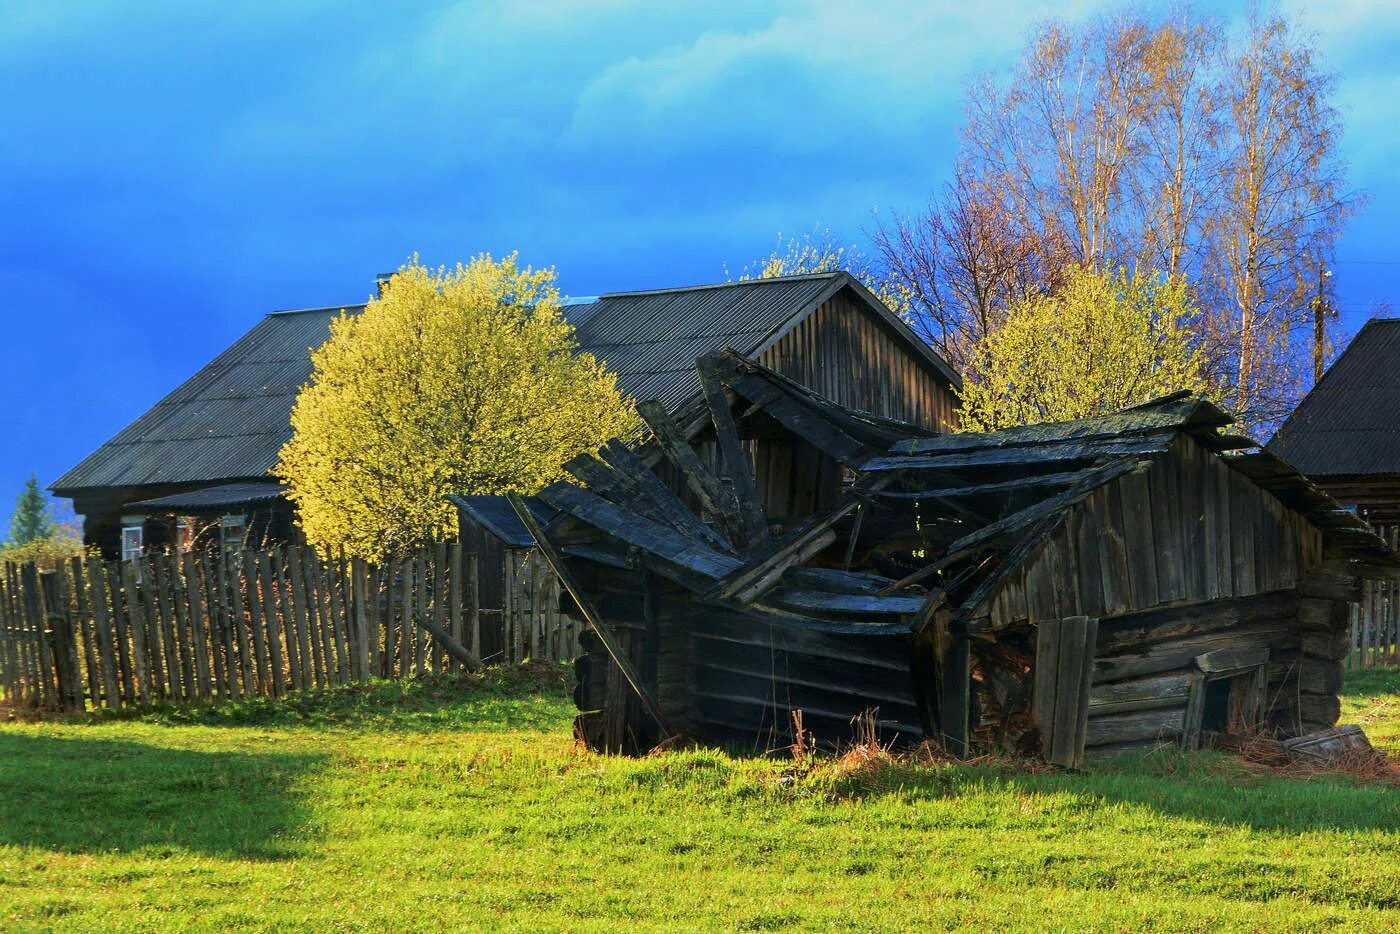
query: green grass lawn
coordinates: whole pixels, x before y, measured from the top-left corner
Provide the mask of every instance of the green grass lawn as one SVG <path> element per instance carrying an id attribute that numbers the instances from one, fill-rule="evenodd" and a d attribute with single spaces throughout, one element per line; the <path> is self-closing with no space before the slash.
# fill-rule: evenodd
<path id="1" fill-rule="evenodd" d="M 1302 780 L 1263 776 L 1219 755 L 1157 755 L 1086 775 L 1034 774 L 1004 769 L 905 764 L 868 772 L 844 771 L 827 762 L 799 776 L 791 763 L 693 749 L 634 760 L 576 751 L 564 689 L 499 671 L 470 683 L 377 684 L 328 696 L 69 722 L 0 724 L 0 928 L 97 930 L 520 928 L 529 930 L 782 929 L 898 930 L 954 926 L 1081 929 L 1400 929 L 1400 789 L 1334 778 Z M 1400 670 L 1354 677 L 1344 717 L 1400 753 Z"/>

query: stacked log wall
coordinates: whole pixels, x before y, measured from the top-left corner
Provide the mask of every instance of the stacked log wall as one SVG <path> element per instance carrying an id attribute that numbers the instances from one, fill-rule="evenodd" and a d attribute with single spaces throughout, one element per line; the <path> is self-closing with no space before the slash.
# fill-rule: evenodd
<path id="1" fill-rule="evenodd" d="M 838 745 L 853 739 L 854 719 L 874 709 L 882 741 L 900 744 L 918 743 L 924 736 L 910 671 L 909 636 L 882 630 L 863 634 L 855 625 L 842 631 L 822 630 L 810 624 L 728 610 L 692 605 L 687 618 L 691 652 L 692 719 L 698 735 L 710 740 L 730 742 L 760 752 L 792 743 L 791 712 L 801 709 L 805 727 L 821 745 Z"/>

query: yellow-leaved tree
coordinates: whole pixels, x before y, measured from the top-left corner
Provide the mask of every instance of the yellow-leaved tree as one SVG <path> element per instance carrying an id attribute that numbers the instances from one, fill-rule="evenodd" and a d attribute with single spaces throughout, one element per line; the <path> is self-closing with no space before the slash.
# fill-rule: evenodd
<path id="1" fill-rule="evenodd" d="M 273 471 L 287 485 L 308 542 L 377 560 L 415 544 L 455 536 L 454 513 L 445 498 L 450 493 L 534 492 L 560 476 L 562 463 L 631 429 L 636 417 L 630 403 L 618 392 L 615 376 L 589 354 L 579 352 L 570 325 L 561 312 L 554 271 L 519 267 L 515 253 L 498 262 L 486 254 L 454 269 L 429 270 L 415 260 L 401 269 L 359 316 L 342 315 L 332 323 L 329 339 L 312 353 L 313 377 L 300 391 L 291 414 L 293 434 Z"/>
<path id="2" fill-rule="evenodd" d="M 1010 305 L 1005 322 L 973 346 L 961 395 L 961 425 L 964 430 L 981 431 L 1103 414 L 1179 390 L 1206 391 L 1202 354 L 1193 344 L 1188 325 L 1197 313 L 1186 284 L 1179 278 L 1070 267 L 1055 292 L 1024 299 Z"/>

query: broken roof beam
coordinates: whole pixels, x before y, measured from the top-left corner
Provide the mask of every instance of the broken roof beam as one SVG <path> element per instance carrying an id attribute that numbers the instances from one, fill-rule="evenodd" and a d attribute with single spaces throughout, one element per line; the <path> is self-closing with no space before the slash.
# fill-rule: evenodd
<path id="1" fill-rule="evenodd" d="M 832 526 L 853 512 L 863 501 L 861 497 L 848 492 L 824 511 L 808 518 L 790 533 L 728 575 L 705 595 L 711 599 L 735 600 L 742 604 L 751 602 L 764 592 L 777 584 L 786 570 L 801 564 L 834 542 L 836 538 Z"/>
<path id="2" fill-rule="evenodd" d="M 1047 487 L 1066 487 L 1083 477 L 1085 470 L 1034 475 L 1003 481 L 980 484 L 970 484 L 923 490 L 905 491 L 883 490 L 873 494 L 881 498 L 919 500 L 937 500 L 958 499 L 997 494 L 1018 492 Z"/>
<path id="3" fill-rule="evenodd" d="M 628 462 L 605 447 L 602 455 L 614 461 L 603 461 L 590 454 L 580 454 L 563 468 L 582 481 L 592 492 L 674 529 L 682 534 L 691 536 L 722 552 L 735 552 L 724 538 L 699 519 L 673 491 L 634 456 Z M 608 442 L 622 449 L 626 450 L 620 442 Z"/>
<path id="4" fill-rule="evenodd" d="M 834 593 L 779 586 L 766 593 L 757 605 L 764 608 L 796 612 L 802 614 L 818 613 L 837 615 L 875 616 L 910 616 L 921 612 L 927 598 L 923 596 L 887 596 Z"/>
<path id="5" fill-rule="evenodd" d="M 1074 505 L 1094 490 L 1116 478 L 1145 467 L 1149 462 L 1132 458 L 1123 458 L 1085 472 L 1081 479 L 1065 491 L 1037 502 L 966 535 L 952 543 L 949 552 L 958 552 L 980 547 L 1005 535 L 1019 530 Z"/>
<path id="6" fill-rule="evenodd" d="M 895 454 L 872 459 L 860 468 L 864 473 L 921 470 L 949 470 L 998 466 L 1033 466 L 1069 462 L 1094 460 L 1103 457 L 1151 454 L 1165 452 L 1177 432 L 1166 431 L 1124 439 L 1106 439 L 1054 441 L 1023 447 L 995 447 L 949 454 Z"/>
<path id="7" fill-rule="evenodd" d="M 728 394 L 720 379 L 715 358 L 702 358 L 696 362 L 697 373 L 715 430 L 726 474 L 732 485 L 731 489 L 744 537 L 743 546 L 753 550 L 766 544 L 769 540 L 768 522 L 762 507 L 752 464 L 740 438 L 734 421 Z"/>
<path id="8" fill-rule="evenodd" d="M 1232 418 L 1208 401 L 1188 394 L 1170 396 L 1111 414 L 1074 420 L 1015 427 L 992 432 L 943 434 L 935 437 L 896 442 L 890 453 L 905 454 L 948 454 L 992 448 L 1011 448 L 1075 440 L 1120 439 L 1126 436 L 1158 432 L 1170 429 L 1180 430 L 1224 427 L 1233 423 Z"/>
<path id="9" fill-rule="evenodd" d="M 618 540 L 624 542 L 708 581 L 719 580 L 743 566 L 739 560 L 711 549 L 669 528 L 595 494 L 566 483 L 559 483 L 546 488 L 537 495 L 541 500 Z"/>
<path id="10" fill-rule="evenodd" d="M 722 382 L 781 424 L 796 436 L 808 442 L 841 463 L 857 467 L 879 450 L 856 439 L 839 427 L 832 418 L 823 417 L 822 411 L 832 406 L 809 398 L 800 401 L 780 385 L 757 374 L 746 372 L 740 367 L 732 365 L 721 373 Z"/>
<path id="11" fill-rule="evenodd" d="M 638 412 L 651 430 L 668 461 L 675 467 L 699 502 L 702 510 L 713 517 L 724 529 L 726 539 L 743 540 L 742 527 L 737 519 L 733 495 L 702 463 L 684 434 L 659 400 L 650 400 L 637 405 Z"/>

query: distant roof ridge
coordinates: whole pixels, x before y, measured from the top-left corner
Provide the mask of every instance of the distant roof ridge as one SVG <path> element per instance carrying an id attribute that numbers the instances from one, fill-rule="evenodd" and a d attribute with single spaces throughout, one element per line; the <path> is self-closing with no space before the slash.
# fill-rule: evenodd
<path id="1" fill-rule="evenodd" d="M 847 270 L 837 270 L 828 272 L 810 273 L 736 280 L 687 286 L 612 292 L 599 295 L 599 299 L 686 292 L 742 286 L 748 286 L 822 279 L 831 279 L 841 276 L 851 276 Z"/>
<path id="2" fill-rule="evenodd" d="M 368 302 L 359 302 L 307 308 L 285 309 L 277 309 L 267 312 L 267 317 L 278 316 L 284 316 L 300 314 L 334 311 L 352 309 L 364 309 Z"/>

